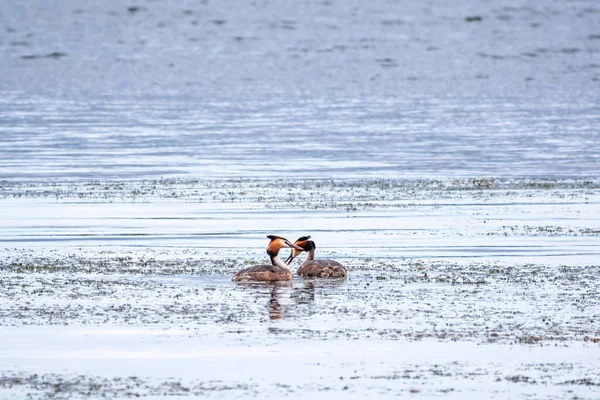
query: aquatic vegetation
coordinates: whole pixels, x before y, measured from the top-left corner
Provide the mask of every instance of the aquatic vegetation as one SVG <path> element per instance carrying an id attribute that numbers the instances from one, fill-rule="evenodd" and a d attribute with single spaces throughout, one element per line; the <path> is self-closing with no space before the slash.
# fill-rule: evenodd
<path id="1" fill-rule="evenodd" d="M 517 358 L 522 348 L 552 350 L 548 356 L 572 360 L 573 352 L 560 353 L 557 349 L 599 345 L 600 329 L 595 312 L 600 305 L 596 282 L 600 268 L 594 261 L 597 210 L 600 188 L 592 181 L 551 180 L 545 181 L 482 178 L 458 180 L 306 180 L 300 181 L 234 180 L 202 181 L 175 178 L 155 180 L 0 182 L 0 200 L 23 217 L 12 217 L 0 255 L 0 325 L 23 332 L 62 329 L 52 340 L 59 340 L 72 329 L 109 335 L 112 329 L 133 331 L 118 338 L 122 349 L 155 342 L 140 339 L 154 331 L 175 355 L 184 336 L 188 349 L 203 348 L 210 339 L 239 350 L 277 344 L 280 354 L 309 342 L 312 361 L 321 365 L 337 364 L 336 386 L 298 386 L 303 393 L 317 390 L 353 391 L 366 384 L 409 395 L 416 379 L 425 384 L 417 390 L 435 395 L 462 391 L 461 386 L 442 385 L 446 376 L 493 385 L 499 380 L 511 384 L 548 388 L 574 390 L 586 383 L 595 365 L 581 361 L 574 372 L 557 365 L 505 366 L 504 354 L 512 350 Z M 263 247 L 264 225 L 325 238 L 323 253 L 343 263 L 349 272 L 346 280 L 294 279 L 285 286 L 236 286 L 230 277 L 242 267 L 267 261 Z M 57 398 L 56 386 L 65 396 L 162 395 L 185 396 L 195 393 L 211 397 L 210 380 L 147 378 L 137 373 L 141 388 L 124 388 L 110 376 L 84 373 L 78 378 L 65 373 L 41 375 L 0 370 L 0 391 L 10 387 L 47 398 Z M 473 345 L 470 351 L 455 350 L 457 358 L 499 348 L 495 361 L 486 364 L 478 359 L 467 359 L 460 364 L 428 365 L 421 360 L 398 368 L 398 359 L 418 346 L 440 346 L 441 352 Z M 376 346 L 391 357 L 380 373 L 358 368 L 344 348 L 349 342 L 354 350 Z M 276 387 L 242 386 L 227 378 L 222 389 L 240 398 L 260 391 L 278 392 Z M 340 350 L 341 358 L 317 358 L 314 345 L 331 346 L 320 351 L 330 357 L 332 348 Z M 426 389 L 428 384 L 441 388 L 432 392 Z"/>
<path id="2" fill-rule="evenodd" d="M 359 180 L 355 181 L 310 179 L 306 180 L 268 180 L 260 181 L 245 179 L 210 181 L 181 178 L 163 178 L 158 180 L 128 180 L 105 182 L 82 180 L 52 180 L 40 182 L 12 181 L 0 182 L 0 199 L 18 198 L 39 199 L 49 198 L 59 201 L 75 200 L 89 202 L 130 202 L 143 203 L 161 200 L 201 203 L 244 203 L 256 208 L 279 209 L 289 208 L 318 210 L 331 209 L 352 212 L 368 209 L 413 207 L 417 201 L 428 199 L 440 201 L 474 196 L 468 191 L 478 191 L 491 200 L 495 198 L 525 198 L 531 189 L 544 189 L 548 198 L 568 196 L 573 199 L 600 195 L 600 181 L 587 179 L 578 180 L 568 179 L 527 180 L 491 178 L 435 180 L 416 179 L 412 180 Z"/>

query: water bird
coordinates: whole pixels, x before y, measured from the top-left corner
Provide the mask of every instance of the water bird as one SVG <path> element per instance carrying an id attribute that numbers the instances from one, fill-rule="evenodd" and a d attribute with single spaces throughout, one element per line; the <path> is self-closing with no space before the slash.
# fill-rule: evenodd
<path id="1" fill-rule="evenodd" d="M 292 273 L 288 264 L 283 262 L 278 255 L 281 248 L 291 248 L 300 252 L 304 249 L 293 244 L 285 238 L 274 235 L 267 235 L 270 241 L 267 247 L 267 253 L 270 257 L 271 261 L 271 265 L 263 264 L 256 265 L 242 270 L 233 276 L 232 280 L 236 282 L 270 281 L 286 281 L 292 279 Z"/>
<path id="2" fill-rule="evenodd" d="M 336 261 L 327 259 L 314 259 L 316 246 L 315 242 L 311 240 L 311 236 L 302 236 L 295 242 L 290 255 L 286 260 L 286 264 L 290 265 L 294 259 L 296 257 L 304 251 L 307 252 L 306 258 L 296 272 L 297 275 L 305 277 L 334 278 L 341 278 L 347 276 L 347 270 L 343 265 Z M 298 251 L 297 246 L 302 249 Z"/>

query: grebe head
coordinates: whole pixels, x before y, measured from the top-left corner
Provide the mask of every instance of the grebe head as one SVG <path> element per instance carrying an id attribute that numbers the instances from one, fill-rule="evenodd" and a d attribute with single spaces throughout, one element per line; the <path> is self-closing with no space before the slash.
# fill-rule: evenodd
<path id="1" fill-rule="evenodd" d="M 267 252 L 269 256 L 273 257 L 277 256 L 281 248 L 291 248 L 300 251 L 304 250 L 298 246 L 293 244 L 285 238 L 274 235 L 269 235 L 266 237 L 271 240 L 267 248 Z"/>
<path id="2" fill-rule="evenodd" d="M 296 257 L 304 251 L 310 251 L 316 249 L 316 245 L 314 241 L 310 240 L 312 236 L 303 236 L 299 238 L 293 244 L 301 249 L 293 248 L 291 254 L 286 260 L 286 264 L 290 264 L 293 260 Z"/>

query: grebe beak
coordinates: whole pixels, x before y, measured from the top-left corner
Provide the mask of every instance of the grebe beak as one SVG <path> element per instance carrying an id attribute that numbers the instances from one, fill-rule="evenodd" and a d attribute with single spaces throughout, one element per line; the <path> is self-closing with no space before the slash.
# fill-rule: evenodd
<path id="1" fill-rule="evenodd" d="M 293 258 L 293 253 L 285 260 L 285 264 L 288 265 L 293 261 L 294 257 Z"/>
<path id="2" fill-rule="evenodd" d="M 303 251 L 305 250 L 303 248 L 289 242 L 286 242 L 286 243 L 288 246 L 289 247 L 296 250 Z"/>
<path id="3" fill-rule="evenodd" d="M 304 249 L 303 248 L 296 245 L 290 243 L 290 246 L 292 249 L 290 256 L 285 260 L 286 265 L 288 265 L 292 262 L 294 258 L 304 251 Z"/>

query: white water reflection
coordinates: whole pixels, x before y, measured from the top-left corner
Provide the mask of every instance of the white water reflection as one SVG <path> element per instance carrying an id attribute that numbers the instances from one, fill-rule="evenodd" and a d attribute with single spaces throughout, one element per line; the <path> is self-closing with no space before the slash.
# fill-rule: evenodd
<path id="1" fill-rule="evenodd" d="M 0 126 L 0 179 L 37 179 L 49 177 L 83 177 L 97 179 L 112 177 L 190 176 L 196 178 L 333 177 L 337 178 L 468 177 L 488 176 L 501 177 L 529 176 L 544 177 L 592 176 L 600 167 L 600 152 L 596 151 L 600 118 L 595 104 L 585 101 L 534 105 L 523 101 L 499 99 L 474 102 L 470 99 L 421 100 L 395 99 L 339 99 L 332 103 L 310 103 L 289 100 L 257 101 L 237 104 L 166 98 L 129 101 L 104 99 L 86 102 L 37 100 L 21 102 L 9 97 L 1 103 L 3 122 Z"/>
<path id="2" fill-rule="evenodd" d="M 499 198 L 490 203 L 450 202 L 443 204 L 415 204 L 408 208 L 346 212 L 334 210 L 266 210 L 258 204 L 188 203 L 155 202 L 151 203 L 78 203 L 58 204 L 44 201 L 3 201 L 4 214 L 0 220 L 0 243 L 4 247 L 56 249 L 119 250 L 126 249 L 173 250 L 189 248 L 221 258 L 238 256 L 263 259 L 267 235 L 276 232 L 292 240 L 302 235 L 311 234 L 318 244 L 318 253 L 321 257 L 386 259 L 403 258 L 424 258 L 512 260 L 558 264 L 568 259 L 570 264 L 593 263 L 600 253 L 597 228 L 600 217 L 598 203 L 570 203 L 567 208 L 562 201 L 556 202 L 544 197 L 543 192 L 538 192 L 537 198 L 531 198 L 531 203 L 508 204 Z"/>

